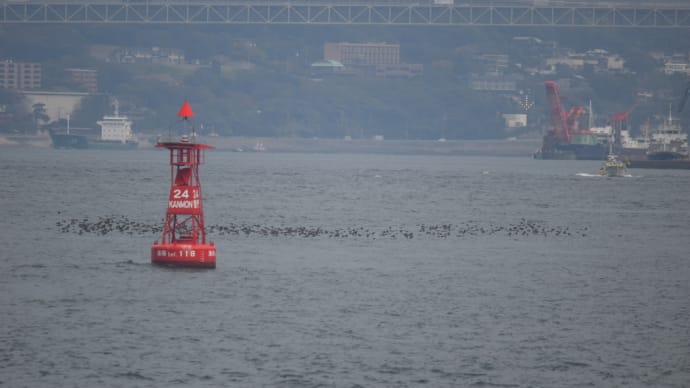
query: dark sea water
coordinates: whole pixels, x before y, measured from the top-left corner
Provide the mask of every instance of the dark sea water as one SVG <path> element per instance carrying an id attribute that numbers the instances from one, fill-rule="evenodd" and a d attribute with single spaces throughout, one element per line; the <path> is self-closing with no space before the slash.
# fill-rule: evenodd
<path id="1" fill-rule="evenodd" d="M 540 387 L 686 387 L 690 386 L 690 171 L 634 170 L 625 178 L 595 177 L 599 162 L 537 161 L 525 158 L 294 154 L 210 152 L 201 171 L 208 231 L 218 247 L 218 267 L 214 270 L 188 270 L 153 267 L 148 254 L 153 240 L 159 239 L 169 187 L 168 153 L 160 151 L 109 152 L 3 148 L 0 155 L 0 386 L 7 387 Z"/>

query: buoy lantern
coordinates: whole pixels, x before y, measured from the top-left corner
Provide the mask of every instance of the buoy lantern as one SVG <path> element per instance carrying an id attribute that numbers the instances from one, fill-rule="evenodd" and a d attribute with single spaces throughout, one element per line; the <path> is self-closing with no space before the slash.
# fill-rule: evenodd
<path id="1" fill-rule="evenodd" d="M 195 142 L 195 133 L 192 125 L 191 137 L 184 135 L 178 140 L 172 138 L 157 142 L 156 147 L 169 149 L 170 153 L 170 175 L 171 183 L 167 209 L 161 241 L 155 241 L 151 249 L 151 259 L 153 264 L 187 267 L 208 268 L 216 268 L 216 247 L 212 241 L 207 243 L 202 202 L 202 193 L 199 175 L 199 167 L 204 161 L 203 151 L 215 147 Z M 178 114 L 186 122 L 193 114 L 190 104 L 186 100 Z"/>

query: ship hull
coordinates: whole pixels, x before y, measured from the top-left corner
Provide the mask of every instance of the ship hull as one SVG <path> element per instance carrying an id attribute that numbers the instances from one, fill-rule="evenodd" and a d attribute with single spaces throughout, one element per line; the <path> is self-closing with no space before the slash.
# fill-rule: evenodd
<path id="1" fill-rule="evenodd" d="M 683 154 L 679 152 L 667 151 L 659 151 L 655 152 L 647 152 L 647 159 L 651 161 L 664 161 L 683 160 L 687 158 L 687 154 Z"/>
<path id="2" fill-rule="evenodd" d="M 87 149 L 110 150 L 133 150 L 138 147 L 138 143 L 135 141 L 120 142 L 122 141 L 108 141 L 92 139 L 84 135 L 51 132 L 50 136 L 53 148 L 60 149 Z"/>
<path id="3" fill-rule="evenodd" d="M 619 154 L 622 159 L 627 160 L 646 160 L 647 156 L 646 149 L 620 148 Z"/>
<path id="4" fill-rule="evenodd" d="M 52 143 L 52 147 L 60 149 L 85 149 L 89 148 L 88 140 L 86 136 L 66 133 L 56 133 L 51 131 L 50 136 Z"/>
<path id="5" fill-rule="evenodd" d="M 134 141 L 129 141 L 125 142 L 115 141 L 91 140 L 93 141 L 89 141 L 89 147 L 87 147 L 91 149 L 106 150 L 133 150 L 138 147 L 138 143 Z"/>
<path id="6" fill-rule="evenodd" d="M 548 160 L 607 160 L 608 150 L 607 145 L 599 144 L 557 144 L 552 152 L 538 152 L 534 158 Z"/>
<path id="7" fill-rule="evenodd" d="M 534 159 L 545 160 L 577 160 L 576 155 L 572 152 L 562 152 L 558 150 L 555 150 L 551 152 L 543 152 L 541 149 L 534 154 Z"/>
<path id="8" fill-rule="evenodd" d="M 674 160 L 630 160 L 628 163 L 629 168 L 650 169 L 690 169 L 690 159 L 676 159 Z"/>
<path id="9" fill-rule="evenodd" d="M 611 177 L 621 177 L 625 176 L 626 170 L 627 169 L 616 166 L 605 167 L 605 172 L 606 176 Z"/>
<path id="10" fill-rule="evenodd" d="M 570 144 L 568 145 L 561 145 L 560 148 L 571 151 L 575 154 L 577 160 L 606 160 L 608 153 L 608 149 L 606 145 L 600 144 L 593 145 L 589 144 Z"/>

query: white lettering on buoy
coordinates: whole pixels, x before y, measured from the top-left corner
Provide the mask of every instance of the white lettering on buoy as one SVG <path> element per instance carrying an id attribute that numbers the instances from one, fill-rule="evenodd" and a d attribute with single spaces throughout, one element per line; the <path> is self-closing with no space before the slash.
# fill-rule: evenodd
<path id="1" fill-rule="evenodd" d="M 200 200 L 196 199 L 198 200 L 173 200 L 169 201 L 169 208 L 174 209 L 198 209 L 200 206 Z"/>

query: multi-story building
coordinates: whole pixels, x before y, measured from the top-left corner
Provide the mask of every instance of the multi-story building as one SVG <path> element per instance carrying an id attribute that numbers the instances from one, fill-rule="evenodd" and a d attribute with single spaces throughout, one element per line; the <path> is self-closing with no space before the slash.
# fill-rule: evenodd
<path id="1" fill-rule="evenodd" d="M 369 65 L 396 64 L 400 63 L 400 44 L 374 43 L 351 43 L 341 42 L 339 43 L 326 43 L 324 46 L 324 60 L 336 60 L 344 65 Z"/>
<path id="2" fill-rule="evenodd" d="M 423 64 L 381 64 L 375 66 L 375 72 L 376 76 L 381 77 L 403 77 L 410 78 L 423 75 Z"/>
<path id="3" fill-rule="evenodd" d="M 663 68 L 664 73 L 668 75 L 676 73 L 690 74 L 690 68 L 687 62 L 683 62 L 669 61 L 664 64 L 664 70 Z"/>
<path id="4" fill-rule="evenodd" d="M 36 63 L 31 63 L 15 62 L 11 60 L 0 61 L 0 87 L 11 89 L 18 89 L 22 90 L 27 89 L 37 89 L 41 88 L 42 76 L 42 68 L 40 64 Z"/>
<path id="5" fill-rule="evenodd" d="M 612 55 L 614 56 L 607 57 L 606 60 L 606 66 L 607 70 L 624 70 L 625 66 L 625 60 L 621 57 L 618 55 Z"/>
<path id="6" fill-rule="evenodd" d="M 353 43 L 342 42 L 338 43 L 326 43 L 324 46 L 324 61 L 334 61 L 345 66 L 333 72 L 335 74 L 367 74 L 382 77 L 414 77 L 423 75 L 423 65 L 419 64 L 406 64 L 400 62 L 400 44 L 376 43 Z"/>
<path id="7" fill-rule="evenodd" d="M 176 65 L 186 64 L 186 60 L 183 51 L 179 50 L 154 46 L 154 47 L 145 49 L 137 48 L 122 48 L 115 50 L 112 55 L 114 61 L 120 63 L 152 63 Z"/>
<path id="8" fill-rule="evenodd" d="M 616 71 L 625 72 L 625 61 L 619 54 L 612 54 L 605 50 L 601 49 L 595 49 L 582 53 L 570 52 L 565 55 L 555 57 L 547 58 L 546 63 L 547 67 L 554 67 L 557 65 L 567 66 L 575 70 L 582 70 L 588 65 L 595 71 L 601 72 L 610 71 Z"/>
<path id="9" fill-rule="evenodd" d="M 98 90 L 97 74 L 97 70 L 91 69 L 69 68 L 65 69 L 71 76 L 72 81 L 84 87 L 87 92 L 91 93 L 96 93 Z"/>
<path id="10" fill-rule="evenodd" d="M 664 63 L 663 72 L 668 75 L 677 73 L 686 74 L 690 74 L 690 69 L 689 56 L 686 54 L 674 54 L 670 56 L 663 56 L 662 59 Z"/>

